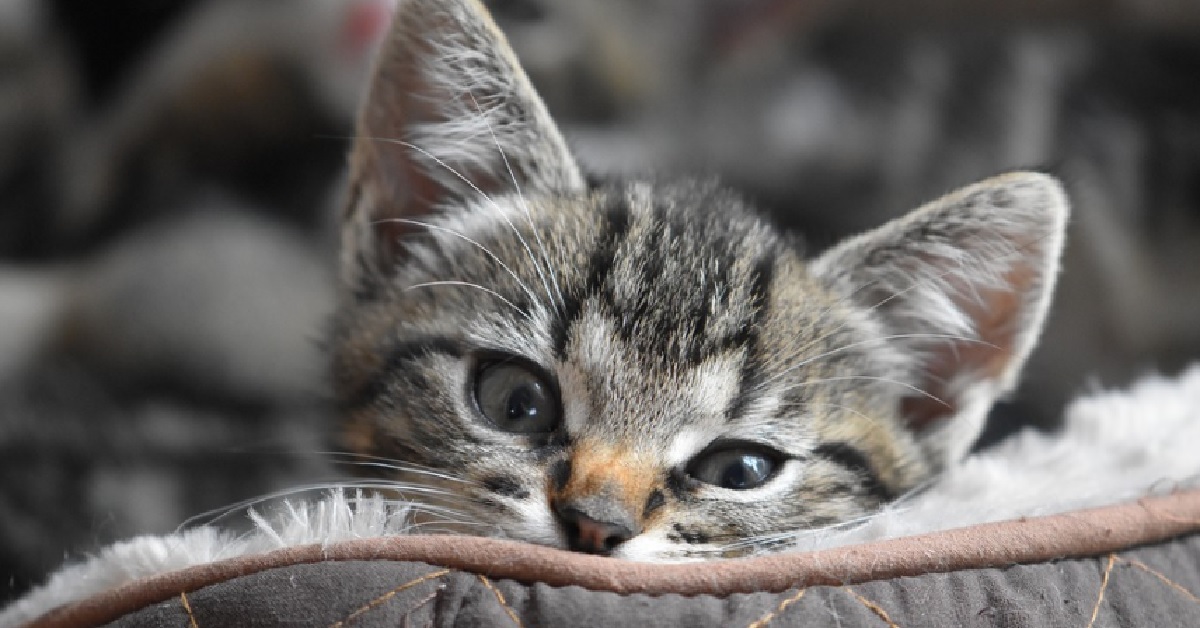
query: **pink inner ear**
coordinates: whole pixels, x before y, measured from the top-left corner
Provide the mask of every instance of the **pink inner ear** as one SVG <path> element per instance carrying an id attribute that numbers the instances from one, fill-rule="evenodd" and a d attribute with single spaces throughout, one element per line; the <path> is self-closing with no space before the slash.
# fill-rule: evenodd
<path id="1" fill-rule="evenodd" d="M 950 340 L 932 345 L 922 369 L 923 379 L 915 385 L 938 399 L 922 395 L 907 396 L 902 402 L 902 414 L 913 429 L 922 430 L 939 421 L 951 418 L 960 410 L 959 388 L 979 380 L 1003 380 L 1011 369 L 1020 339 L 1021 321 L 1029 315 L 1024 310 L 1028 305 L 1027 298 L 1034 291 L 1037 274 L 1031 265 L 1021 264 L 1004 275 L 1006 288 L 966 288 L 957 290 L 956 305 L 972 320 L 978 341 Z"/>
<path id="2" fill-rule="evenodd" d="M 342 21 L 340 37 L 340 45 L 343 51 L 349 55 L 358 55 L 367 51 L 371 45 L 383 37 L 390 22 L 395 3 L 388 0 L 367 0 L 357 2 L 350 7 Z"/>
<path id="3" fill-rule="evenodd" d="M 439 163 L 407 143 L 415 141 L 412 131 L 420 126 L 448 122 L 441 107 L 452 100 L 470 99 L 468 95 L 447 93 L 422 73 L 420 60 L 435 53 L 427 41 L 405 41 L 408 47 L 385 58 L 385 71 L 372 88 L 371 98 L 361 120 L 360 138 L 356 145 L 363 177 L 376 187 L 380 201 L 375 212 L 375 219 L 400 217 L 421 220 L 456 194 L 469 193 L 471 186 L 460 181 L 464 178 L 487 195 L 502 189 L 505 182 L 488 173 L 474 169 L 460 163 Z M 401 235 L 414 227 L 394 224 L 376 231 L 386 235 L 396 231 Z"/>

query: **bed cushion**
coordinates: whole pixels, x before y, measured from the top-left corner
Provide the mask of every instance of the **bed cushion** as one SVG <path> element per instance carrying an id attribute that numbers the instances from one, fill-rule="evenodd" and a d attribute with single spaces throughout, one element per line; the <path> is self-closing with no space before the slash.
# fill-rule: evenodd
<path id="1" fill-rule="evenodd" d="M 1200 490 L 1189 490 L 1118 505 L 826 550 L 704 563 L 670 565 L 634 563 L 491 539 L 441 536 L 405 536 L 365 539 L 330 545 L 306 545 L 194 567 L 141 580 L 52 612 L 31 624 L 38 627 L 119 626 L 217 626 L 295 624 L 334 626 L 458 625 L 462 626 L 605 625 L 773 626 L 804 625 L 949 625 L 1084 626 L 1117 625 L 1196 626 L 1200 618 Z"/>

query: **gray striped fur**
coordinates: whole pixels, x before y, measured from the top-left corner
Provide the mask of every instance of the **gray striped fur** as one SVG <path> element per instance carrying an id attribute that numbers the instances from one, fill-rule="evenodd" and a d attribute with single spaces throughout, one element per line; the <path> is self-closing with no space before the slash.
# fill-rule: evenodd
<path id="1" fill-rule="evenodd" d="M 404 493 L 456 511 L 437 520 L 449 528 L 489 532 L 551 546 L 569 546 L 563 523 L 553 513 L 556 499 L 606 499 L 629 513 L 638 532 L 613 554 L 646 561 L 710 558 L 784 549 L 791 531 L 850 521 L 915 487 L 966 453 L 994 399 L 1011 388 L 1041 326 L 1057 271 L 1067 204 L 1058 183 L 1046 175 L 1014 172 L 959 191 L 806 262 L 796 241 L 760 218 L 742 198 L 710 180 L 626 181 L 587 188 L 560 135 L 489 17 L 474 0 L 402 1 L 360 123 L 343 238 L 343 289 L 332 346 L 345 445 L 354 451 L 395 461 L 397 486 L 435 487 L 446 493 Z M 480 415 L 472 400 L 473 378 L 480 362 L 497 355 L 523 360 L 549 375 L 561 401 L 563 423 L 551 434 L 532 437 L 501 432 Z M 777 473 L 760 488 L 739 491 L 704 484 L 687 475 L 688 462 L 716 441 L 753 441 L 778 451 L 785 459 Z"/>

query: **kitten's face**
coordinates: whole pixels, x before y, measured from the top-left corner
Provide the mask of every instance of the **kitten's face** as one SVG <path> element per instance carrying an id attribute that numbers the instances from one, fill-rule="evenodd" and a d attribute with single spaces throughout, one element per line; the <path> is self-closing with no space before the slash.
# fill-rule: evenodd
<path id="1" fill-rule="evenodd" d="M 458 521 L 463 529 L 560 547 L 637 559 L 708 558 L 787 548 L 790 533 L 858 518 L 966 453 L 995 397 L 1010 387 L 1040 327 L 1055 273 L 1066 206 L 1056 182 L 1042 174 L 1007 175 L 964 189 L 804 263 L 790 241 L 756 217 L 736 196 L 708 183 L 630 183 L 590 189 L 494 25 L 474 1 L 410 0 L 401 4 L 360 125 L 344 233 L 343 294 L 333 346 L 345 442 L 354 452 L 379 457 L 401 496 L 429 504 L 430 521 Z"/>
<path id="2" fill-rule="evenodd" d="M 898 376 L 903 361 L 878 339 L 884 332 L 811 276 L 787 242 L 742 207 L 738 199 L 711 186 L 693 184 L 662 188 L 633 183 L 576 197 L 529 197 L 529 216 L 512 196 L 481 203 L 408 240 L 410 261 L 393 277 L 360 294 L 356 306 L 343 310 L 338 365 L 354 449 L 435 469 L 460 480 L 441 485 L 463 498 L 444 500 L 474 520 L 496 524 L 509 538 L 641 558 L 756 549 L 743 540 L 842 521 L 862 515 L 923 477 L 928 467 L 896 417 L 898 390 L 884 381 Z M 608 525 L 595 540 L 582 516 Z"/>

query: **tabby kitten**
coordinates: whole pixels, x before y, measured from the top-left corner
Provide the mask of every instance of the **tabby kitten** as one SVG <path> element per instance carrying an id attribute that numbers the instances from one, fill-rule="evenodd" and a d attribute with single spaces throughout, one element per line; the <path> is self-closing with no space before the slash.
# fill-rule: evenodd
<path id="1" fill-rule="evenodd" d="M 1057 271 L 1068 204 L 1057 181 L 1043 174 L 1014 172 L 967 187 L 805 262 L 795 242 L 759 218 L 739 196 L 709 181 L 634 181 L 589 185 L 497 27 L 476 0 L 408 0 L 400 3 L 360 120 L 343 232 L 342 291 L 332 347 L 344 442 L 352 451 L 376 458 L 403 494 L 447 518 L 491 526 L 482 530 L 533 543 L 640 560 L 705 558 L 785 549 L 790 532 L 857 519 L 943 470 L 967 453 L 994 399 L 1012 387 L 1041 327 Z"/>

